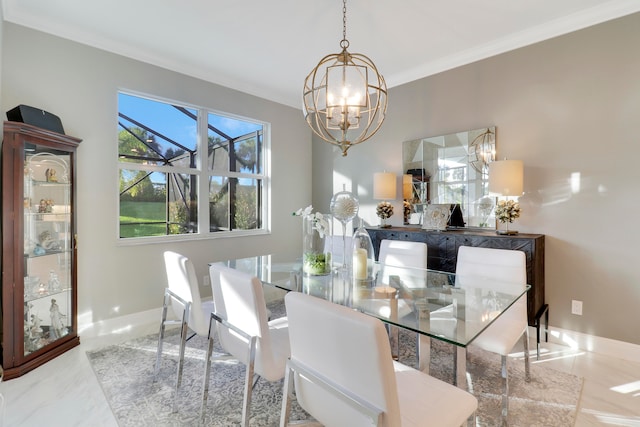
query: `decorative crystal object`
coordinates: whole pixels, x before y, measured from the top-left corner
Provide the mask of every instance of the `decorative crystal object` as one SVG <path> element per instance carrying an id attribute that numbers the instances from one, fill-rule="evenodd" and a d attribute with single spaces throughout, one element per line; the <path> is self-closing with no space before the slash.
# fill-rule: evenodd
<path id="1" fill-rule="evenodd" d="M 354 218 L 355 218 L 359 210 L 359 202 L 353 193 L 346 191 L 344 184 L 343 187 L 343 191 L 336 193 L 332 198 L 330 204 L 330 211 L 334 218 L 341 222 L 342 226 L 343 250 L 343 269 L 347 269 L 346 232 L 346 224 Z"/>

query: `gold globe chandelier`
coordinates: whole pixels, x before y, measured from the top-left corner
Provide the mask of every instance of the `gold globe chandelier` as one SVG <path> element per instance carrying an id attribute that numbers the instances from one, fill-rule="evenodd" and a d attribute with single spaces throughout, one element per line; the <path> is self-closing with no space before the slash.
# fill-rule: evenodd
<path id="1" fill-rule="evenodd" d="M 305 81 L 303 93 L 303 104 L 305 119 L 315 134 L 324 140 L 341 148 L 343 157 L 347 155 L 347 150 L 352 146 L 365 141 L 375 134 L 384 121 L 387 105 L 387 89 L 385 81 L 374 64 L 366 55 L 348 53 L 349 42 L 346 38 L 346 0 L 343 0 L 343 38 L 340 44 L 342 52 L 325 56 L 309 74 Z"/>

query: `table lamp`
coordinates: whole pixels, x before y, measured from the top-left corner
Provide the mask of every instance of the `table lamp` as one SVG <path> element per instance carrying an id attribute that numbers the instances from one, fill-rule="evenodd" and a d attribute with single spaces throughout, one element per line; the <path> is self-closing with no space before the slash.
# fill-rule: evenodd
<path id="1" fill-rule="evenodd" d="M 523 161 L 519 160 L 506 160 L 496 161 L 489 163 L 489 193 L 494 195 L 506 197 L 501 201 L 499 196 L 495 211 L 496 219 L 506 224 L 506 230 L 497 230 L 497 234 L 504 234 L 511 235 L 519 233 L 514 230 L 509 230 L 509 224 L 520 216 L 520 206 L 517 199 L 523 192 L 523 172 L 524 170 Z M 516 199 L 509 199 L 510 196 Z"/>
<path id="2" fill-rule="evenodd" d="M 374 175 L 373 190 L 373 198 L 376 200 L 384 200 L 377 205 L 376 213 L 381 219 L 381 223 L 380 227 L 386 228 L 391 226 L 386 224 L 386 220 L 393 215 L 393 206 L 386 200 L 394 200 L 396 197 L 396 175 L 385 171 L 386 172 L 376 173 Z"/>

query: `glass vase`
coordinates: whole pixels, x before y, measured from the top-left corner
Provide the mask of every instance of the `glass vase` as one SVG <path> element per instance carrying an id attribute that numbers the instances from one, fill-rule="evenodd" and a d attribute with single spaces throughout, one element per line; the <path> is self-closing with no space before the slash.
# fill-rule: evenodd
<path id="1" fill-rule="evenodd" d="M 373 281 L 373 276 L 375 261 L 375 255 L 372 241 L 368 232 L 364 227 L 364 222 L 362 219 L 359 226 L 352 236 L 352 261 L 351 265 L 352 277 L 354 285 L 360 287 L 370 287 Z"/>
<path id="2" fill-rule="evenodd" d="M 302 218 L 303 230 L 303 273 L 307 275 L 328 275 L 331 271 L 331 246 L 328 242 L 331 235 L 331 223 L 329 215 L 319 214 L 314 214 Z"/>

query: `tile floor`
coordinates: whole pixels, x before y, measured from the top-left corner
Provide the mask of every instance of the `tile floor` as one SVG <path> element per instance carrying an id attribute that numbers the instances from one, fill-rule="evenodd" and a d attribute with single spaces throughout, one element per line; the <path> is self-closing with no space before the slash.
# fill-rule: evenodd
<path id="1" fill-rule="evenodd" d="M 27 427 L 55 426 L 60 427 L 116 427 L 117 423 L 112 414 L 89 364 L 85 352 L 134 337 L 157 332 L 157 323 L 125 328 L 118 332 L 95 338 L 81 336 L 81 345 L 21 377 L 0 383 L 0 392 L 4 401 L 4 425 L 0 420 L 0 426 Z M 584 377 L 584 386 L 580 398 L 575 426 L 640 426 L 640 361 L 632 362 L 552 344 L 545 342 L 540 360 L 531 359 L 536 363 Z"/>

